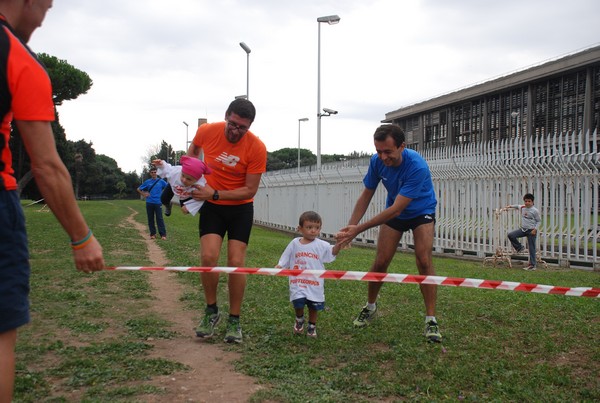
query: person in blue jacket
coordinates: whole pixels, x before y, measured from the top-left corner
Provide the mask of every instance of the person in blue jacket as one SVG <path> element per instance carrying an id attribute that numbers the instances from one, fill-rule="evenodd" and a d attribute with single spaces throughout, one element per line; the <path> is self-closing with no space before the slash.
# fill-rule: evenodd
<path id="1" fill-rule="evenodd" d="M 156 239 L 156 228 L 158 225 L 158 232 L 162 240 L 166 240 L 167 235 L 162 212 L 161 194 L 164 188 L 168 186 L 167 182 L 162 179 L 157 177 L 157 170 L 153 167 L 150 171 L 151 177 L 145 181 L 137 188 L 137 192 L 146 199 L 146 207 L 148 222 L 150 233 L 150 239 Z"/>

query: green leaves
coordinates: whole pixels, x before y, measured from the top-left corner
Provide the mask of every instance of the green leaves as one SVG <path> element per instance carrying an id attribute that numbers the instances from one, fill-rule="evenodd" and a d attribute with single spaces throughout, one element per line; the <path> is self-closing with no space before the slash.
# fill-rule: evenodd
<path id="1" fill-rule="evenodd" d="M 86 94 L 93 84 L 92 80 L 87 73 L 72 66 L 66 60 L 62 60 L 44 53 L 38 53 L 38 58 L 45 66 L 52 83 L 54 101 L 55 105 L 61 105 L 63 101 L 75 99 L 82 94 Z"/>

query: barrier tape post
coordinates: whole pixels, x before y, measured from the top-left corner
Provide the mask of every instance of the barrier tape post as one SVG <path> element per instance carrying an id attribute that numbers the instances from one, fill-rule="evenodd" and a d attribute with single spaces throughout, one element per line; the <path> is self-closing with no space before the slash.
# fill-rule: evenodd
<path id="1" fill-rule="evenodd" d="M 458 278 L 438 276 L 413 275 L 393 273 L 384 273 L 353 271 L 319 270 L 297 270 L 273 268 L 218 267 L 154 267 L 117 266 L 105 268 L 109 270 L 153 271 L 198 272 L 213 272 L 233 274 L 249 274 L 306 278 L 318 278 L 338 280 L 367 281 L 422 284 L 429 284 L 441 286 L 447 286 L 529 292 L 545 294 L 553 294 L 596 298 L 600 298 L 600 288 L 588 287 L 564 287 L 548 285 L 522 283 L 509 281 L 465 278 Z"/>

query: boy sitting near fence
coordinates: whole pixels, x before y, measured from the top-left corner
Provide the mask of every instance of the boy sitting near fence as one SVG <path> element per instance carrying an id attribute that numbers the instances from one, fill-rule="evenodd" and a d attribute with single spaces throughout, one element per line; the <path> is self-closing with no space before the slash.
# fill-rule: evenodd
<path id="1" fill-rule="evenodd" d="M 523 252 L 525 248 L 519 241 L 518 238 L 527 237 L 527 240 L 529 252 L 529 265 L 523 269 L 526 270 L 536 270 L 536 265 L 537 261 L 536 254 L 536 246 L 537 230 L 541 223 L 541 217 L 539 211 L 534 205 L 534 197 L 532 193 L 528 193 L 523 196 L 524 205 L 507 205 L 504 209 L 519 209 L 521 213 L 521 227 L 508 234 L 508 238 L 517 253 Z"/>

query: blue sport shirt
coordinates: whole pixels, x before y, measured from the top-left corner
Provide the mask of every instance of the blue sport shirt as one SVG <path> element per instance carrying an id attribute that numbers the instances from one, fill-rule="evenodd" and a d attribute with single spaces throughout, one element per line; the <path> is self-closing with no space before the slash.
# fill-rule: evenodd
<path id="1" fill-rule="evenodd" d="M 413 199 L 396 219 L 410 219 L 418 216 L 435 213 L 437 202 L 429 167 L 424 159 L 420 154 L 413 150 L 405 148 L 402 153 L 402 163 L 397 167 L 386 167 L 376 154 L 370 160 L 368 171 L 363 180 L 365 187 L 372 190 L 376 189 L 381 180 L 388 193 L 386 200 L 386 208 L 390 207 L 398 195 Z"/>

